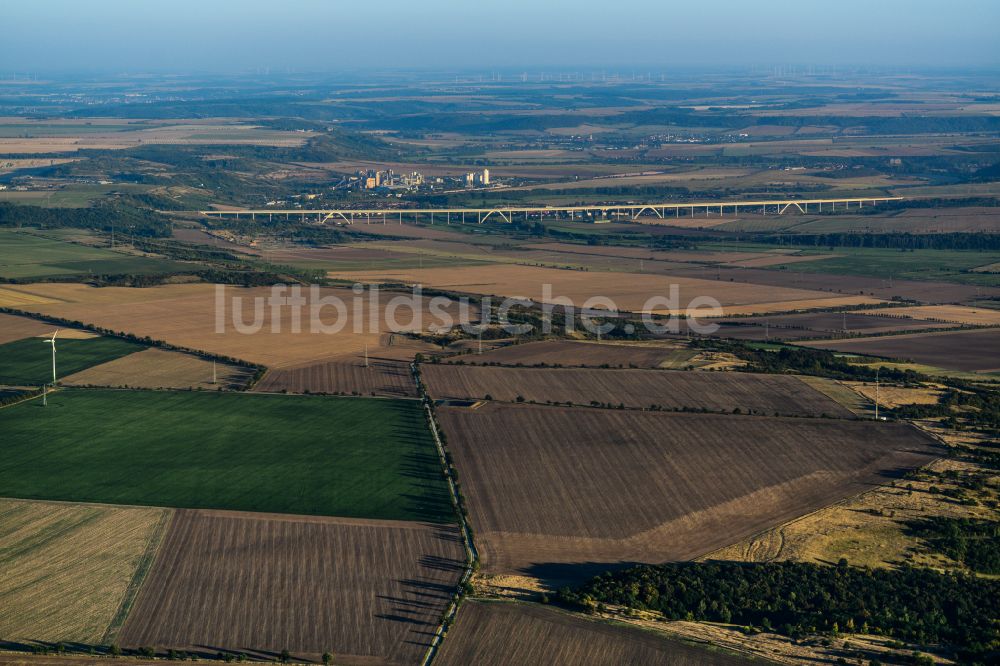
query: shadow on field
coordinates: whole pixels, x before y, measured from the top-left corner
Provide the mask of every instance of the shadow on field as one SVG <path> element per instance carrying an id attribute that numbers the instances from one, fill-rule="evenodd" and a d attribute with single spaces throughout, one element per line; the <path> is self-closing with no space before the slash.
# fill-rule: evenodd
<path id="1" fill-rule="evenodd" d="M 402 478 L 415 480 L 409 485 L 418 493 L 402 493 L 405 503 L 405 510 L 416 520 L 436 524 L 456 522 L 456 518 L 446 484 L 442 477 L 439 459 L 434 452 L 409 451 L 402 456 L 397 472 Z"/>
<path id="2" fill-rule="evenodd" d="M 540 563 L 535 563 L 520 570 L 527 576 L 536 578 L 552 591 L 564 586 L 575 586 L 583 583 L 599 575 L 613 572 L 639 565 L 639 562 L 622 562 Z"/>

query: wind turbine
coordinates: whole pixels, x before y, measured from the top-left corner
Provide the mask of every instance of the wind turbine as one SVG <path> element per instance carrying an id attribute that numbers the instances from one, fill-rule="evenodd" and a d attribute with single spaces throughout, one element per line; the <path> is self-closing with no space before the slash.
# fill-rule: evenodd
<path id="1" fill-rule="evenodd" d="M 51 338 L 44 339 L 45 342 L 51 344 L 52 370 L 52 386 L 54 387 L 57 381 L 56 370 L 56 339 L 59 329 L 56 329 Z M 43 406 L 47 406 L 47 391 L 43 391 Z"/>

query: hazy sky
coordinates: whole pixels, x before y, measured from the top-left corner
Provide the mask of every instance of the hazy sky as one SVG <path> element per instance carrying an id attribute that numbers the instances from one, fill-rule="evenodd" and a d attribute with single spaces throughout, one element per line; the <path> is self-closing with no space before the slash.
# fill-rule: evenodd
<path id="1" fill-rule="evenodd" d="M 1000 2 L 993 0 L 726 0 L 657 0 L 73 0 L 4 0 L 1 12 L 0 75 L 16 71 L 238 71 L 258 68 L 320 70 L 403 67 L 443 69 L 733 66 L 771 64 L 1000 67 Z"/>

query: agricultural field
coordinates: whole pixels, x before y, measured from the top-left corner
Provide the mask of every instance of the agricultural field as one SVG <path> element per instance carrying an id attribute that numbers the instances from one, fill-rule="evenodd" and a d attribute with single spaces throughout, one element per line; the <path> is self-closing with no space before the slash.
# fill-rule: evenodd
<path id="1" fill-rule="evenodd" d="M 668 314 L 675 309 L 659 301 L 649 301 L 654 297 L 667 298 L 673 285 L 679 289 L 678 309 L 682 312 L 699 296 L 715 297 L 723 307 L 723 313 L 762 313 L 809 308 L 832 307 L 853 304 L 878 303 L 876 299 L 860 295 L 838 297 L 812 290 L 780 287 L 765 287 L 689 277 L 563 270 L 516 265 L 460 267 L 445 269 L 419 269 L 407 271 L 382 271 L 332 272 L 330 277 L 373 283 L 417 283 L 430 287 L 464 293 L 533 299 L 537 302 L 559 303 L 559 299 L 569 298 L 578 308 L 595 295 L 610 298 L 621 311 Z M 543 285 L 551 285 L 551 297 L 544 299 Z"/>
<path id="2" fill-rule="evenodd" d="M 367 368 L 362 358 L 344 361 L 329 362 L 270 370 L 255 386 L 253 390 L 259 392 L 306 393 L 375 395 L 394 397 L 416 397 L 417 390 L 408 364 L 404 362 L 375 359 L 370 359 Z"/>
<path id="3" fill-rule="evenodd" d="M 899 308 L 880 308 L 863 313 L 851 312 L 820 312 L 789 314 L 782 314 L 718 321 L 719 329 L 713 336 L 749 340 L 793 340 L 864 335 L 947 328 L 956 328 L 959 324 L 932 320 L 912 318 L 895 314 Z"/>
<path id="4" fill-rule="evenodd" d="M 218 290 L 215 284 L 171 284 L 147 288 L 112 287 L 96 288 L 79 284 L 38 284 L 8 287 L 18 299 L 42 301 L 22 304 L 21 308 L 168 342 L 179 347 L 206 351 L 278 368 L 322 361 L 352 359 L 362 355 L 366 346 L 373 357 L 411 361 L 416 353 L 433 351 L 435 346 L 400 334 L 384 332 L 385 311 L 393 294 L 383 293 L 375 308 L 370 305 L 369 293 L 358 296 L 350 289 L 322 288 L 320 298 L 338 297 L 345 305 L 342 312 L 332 306 L 324 307 L 317 318 L 322 327 L 312 332 L 309 306 L 302 307 L 299 332 L 295 332 L 292 307 L 284 307 L 273 322 L 271 307 L 261 306 L 262 318 L 256 333 L 242 334 L 233 323 L 239 311 L 243 323 L 252 328 L 254 299 L 270 297 L 271 289 L 226 286 L 223 290 L 222 308 L 217 309 Z M 435 320 L 430 314 L 429 299 L 416 300 L 417 307 L 404 306 L 395 311 L 395 319 L 401 329 L 427 329 Z M 217 333 L 217 315 L 222 312 L 224 333 Z M 356 317 L 355 298 L 360 306 L 360 318 Z M 476 308 L 470 307 L 470 316 L 476 318 Z M 458 308 L 448 308 L 456 316 Z"/>
<path id="5" fill-rule="evenodd" d="M 852 417 L 850 412 L 794 376 L 744 373 L 713 373 L 664 370 L 612 369 L 467 367 L 439 364 L 423 364 L 421 374 L 429 395 L 436 399 L 491 399 L 505 402 L 572 403 L 581 407 L 597 403 L 645 409 L 655 405 L 667 410 L 705 410 L 715 412 L 738 412 L 770 415 Z"/>
<path id="6" fill-rule="evenodd" d="M 165 259 L 132 254 L 78 244 L 18 231 L 0 230 L 0 278 L 21 280 L 60 277 L 129 274 L 150 274 L 192 271 L 192 265 Z"/>
<path id="7" fill-rule="evenodd" d="M 155 553 L 170 511 L 157 508 L 118 507 L 0 499 L 0 639 L 15 643 L 32 642 L 106 644 L 114 640 Z"/>
<path id="8" fill-rule="evenodd" d="M 991 499 L 991 493 L 973 493 L 976 502 L 957 502 L 948 496 L 963 492 L 958 473 L 970 471 L 969 464 L 941 458 L 924 468 L 925 473 L 907 481 L 906 487 L 883 485 L 769 529 L 706 555 L 704 559 L 754 562 L 803 561 L 822 563 L 845 557 L 854 565 L 876 568 L 909 565 L 929 566 L 941 570 L 968 570 L 959 563 L 929 547 L 908 525 L 933 516 L 955 519 L 992 519 L 992 512 L 986 505 Z"/>
<path id="9" fill-rule="evenodd" d="M 494 403 L 475 409 L 439 406 L 437 413 L 462 480 L 485 573 L 516 573 L 554 581 L 573 580 L 604 571 L 609 563 L 691 559 L 896 477 L 904 470 L 925 465 L 935 454 L 935 441 L 910 425 L 853 421 L 724 415 L 679 414 L 576 408 L 502 405 Z"/>
<path id="10" fill-rule="evenodd" d="M 56 329 L 52 325 L 30 318 L 0 313 L 0 345 L 28 338 L 51 334 Z"/>
<path id="11" fill-rule="evenodd" d="M 895 316 L 911 318 L 915 321 L 927 320 L 948 322 L 974 326 L 1000 326 L 1000 310 L 978 307 L 938 305 L 936 306 L 917 306 L 893 308 L 885 313 Z"/>
<path id="12" fill-rule="evenodd" d="M 381 269 L 401 269 L 463 265 L 476 262 L 461 258 L 410 252 L 402 248 L 398 251 L 393 249 L 377 247 L 369 247 L 365 245 L 356 246 L 335 246 L 323 248 L 290 248 L 264 249 L 258 250 L 269 262 L 302 268 L 329 271 Z"/>
<path id="13" fill-rule="evenodd" d="M 144 145 L 168 144 L 173 145 L 228 145 L 301 146 L 313 134 L 288 131 L 277 131 L 237 122 L 220 123 L 216 120 L 201 120 L 134 122 L 114 119 L 109 123 L 88 124 L 92 121 L 65 119 L 57 121 L 16 119 L 0 127 L 0 155 L 37 155 L 55 153 L 73 153 L 83 150 L 121 150 Z"/>
<path id="14" fill-rule="evenodd" d="M 4 433 L 5 456 L 0 465 L 0 496 L 191 508 L 209 508 L 440 522 L 452 520 L 451 505 L 419 403 L 379 399 L 311 397 L 222 393 L 65 389 L 49 396 L 48 408 L 37 399 L 0 410 L 0 428 Z"/>
<path id="15" fill-rule="evenodd" d="M 445 666 L 463 666 L 467 664 L 486 666 L 501 666 L 505 664 L 546 664 L 552 666 L 576 666 L 614 664 L 660 664 L 666 666 L 734 666 L 748 663 L 748 659 L 715 649 L 711 650 L 676 640 L 669 639 L 650 631 L 608 623 L 571 614 L 556 609 L 518 603 L 471 601 L 463 605 L 436 662 Z"/>
<path id="16" fill-rule="evenodd" d="M 812 260 L 822 259 L 824 255 L 800 255 L 797 251 L 784 248 L 761 249 L 756 251 L 692 250 L 655 250 L 639 247 L 596 246 L 562 243 L 525 244 L 524 249 L 541 250 L 572 254 L 624 257 L 654 261 L 745 266 L 750 262 L 768 262 L 779 263 L 783 261 Z"/>
<path id="17" fill-rule="evenodd" d="M 754 268 L 738 268 L 723 266 L 694 266 L 676 271 L 677 276 L 718 280 L 726 282 L 757 285 L 760 289 L 768 286 L 823 291 L 836 294 L 850 295 L 863 294 L 875 298 L 887 300 L 897 297 L 922 303 L 939 304 L 959 303 L 1000 296 L 1000 288 L 982 285 L 961 284 L 937 280 L 901 280 L 898 275 L 869 276 L 858 274 L 838 274 L 826 272 L 808 272 L 800 269 L 805 266 L 816 267 L 820 262 L 803 264 L 792 264 L 785 270 Z"/>
<path id="18" fill-rule="evenodd" d="M 32 386 L 52 382 L 52 347 L 41 337 L 31 337 L 0 345 L 0 358 L 4 359 L 0 367 L 0 384 Z M 56 362 L 57 378 L 70 375 L 146 349 L 143 345 L 122 339 L 111 337 L 72 338 L 60 339 L 57 335 L 56 348 Z M 59 327 L 50 325 L 49 335 Z"/>
<path id="19" fill-rule="evenodd" d="M 798 233 L 907 233 L 920 234 L 994 232 L 1000 225 L 1000 212 L 995 208 L 969 207 L 956 207 L 936 209 L 913 209 L 870 215 L 790 215 L 778 217 L 750 215 L 737 220 L 727 221 L 712 227 L 719 230 L 738 232 L 793 230 Z"/>
<path id="20" fill-rule="evenodd" d="M 332 652 L 336 664 L 415 664 L 420 661 L 461 574 L 465 559 L 457 528 L 448 525 L 209 511 L 180 510 L 176 513 L 160 552 L 121 634 L 122 646 L 174 647 L 213 657 L 218 650 L 247 652 L 260 658 L 272 658 L 286 648 L 298 659 L 319 660 L 321 653 Z"/>
<path id="21" fill-rule="evenodd" d="M 946 250 L 916 250 L 905 252 L 895 249 L 861 248 L 838 248 L 836 256 L 813 262 L 775 265 L 775 269 L 792 268 L 796 271 L 868 276 L 885 279 L 934 280 L 996 287 L 1000 286 L 1000 276 L 970 272 L 974 268 L 997 261 L 997 254 L 993 252 Z"/>
<path id="22" fill-rule="evenodd" d="M 61 383 L 67 386 L 86 386 L 123 387 L 153 389 L 239 389 L 245 386 L 253 376 L 254 370 L 247 367 L 212 361 L 190 354 L 153 348 L 147 348 L 89 368 L 62 378 Z"/>
<path id="23" fill-rule="evenodd" d="M 559 339 L 553 339 L 510 345 L 478 353 L 470 346 L 470 353 L 444 358 L 441 362 L 471 365 L 546 366 L 583 367 L 635 367 L 639 368 L 682 367 L 688 364 L 697 356 L 697 352 L 688 349 L 683 345 L 666 342 L 647 344 L 602 343 Z"/>
<path id="24" fill-rule="evenodd" d="M 974 372 L 1000 372 L 1000 357 L 996 352 L 1000 347 L 1000 329 L 990 328 L 985 329 L 923 333 L 802 343 L 812 347 L 831 350 L 848 354 L 860 354 L 885 358 L 909 360 L 924 365 L 951 370 Z"/>

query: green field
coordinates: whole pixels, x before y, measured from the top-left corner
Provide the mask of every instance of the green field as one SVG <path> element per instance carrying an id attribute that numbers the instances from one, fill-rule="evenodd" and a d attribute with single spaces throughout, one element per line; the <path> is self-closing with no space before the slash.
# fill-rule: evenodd
<path id="1" fill-rule="evenodd" d="M 108 249 L 81 245 L 11 230 L 0 230 L 0 277 L 11 279 L 32 279 L 67 276 L 95 275 L 144 274 L 166 273 L 191 270 L 191 265 L 164 259 L 125 254 Z"/>
<path id="2" fill-rule="evenodd" d="M 1000 286 L 1000 276 L 986 273 L 969 273 L 965 271 L 1000 259 L 996 253 L 975 251 L 947 250 L 925 250 L 903 251 L 898 249 L 852 248 L 837 247 L 834 251 L 839 257 L 787 265 L 788 269 L 797 271 L 869 276 L 886 279 L 938 280 L 988 286 Z M 773 266 L 778 270 L 782 266 Z"/>
<path id="3" fill-rule="evenodd" d="M 51 347 L 41 337 L 32 337 L 0 345 L 0 385 L 33 386 L 51 382 Z M 112 337 L 98 337 L 86 339 L 61 339 L 57 337 L 56 374 L 60 378 L 144 349 L 144 345 Z"/>
<path id="4" fill-rule="evenodd" d="M 203 508 L 443 522 L 455 519 L 436 454 L 418 401 L 196 392 L 132 391 L 67 389 L 51 394 L 46 408 L 37 399 L 0 410 L 0 430 L 3 434 L 3 455 L 0 459 L 0 496 L 191 508 Z"/>

